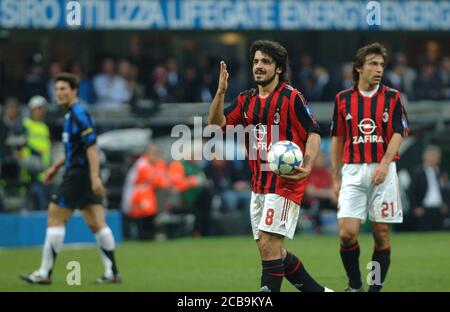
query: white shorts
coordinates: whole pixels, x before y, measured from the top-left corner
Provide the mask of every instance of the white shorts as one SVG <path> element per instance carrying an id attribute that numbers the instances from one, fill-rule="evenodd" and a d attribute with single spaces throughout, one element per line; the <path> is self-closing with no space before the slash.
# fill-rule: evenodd
<path id="1" fill-rule="evenodd" d="M 300 206 L 294 202 L 286 198 L 276 194 L 257 194 L 252 191 L 250 206 L 250 215 L 253 234 L 255 240 L 259 240 L 259 230 L 266 232 L 278 234 L 292 239 L 295 233 L 299 215 Z"/>
<path id="2" fill-rule="evenodd" d="M 370 182 L 375 168 L 380 165 L 378 163 L 364 164 L 345 164 L 342 169 L 342 183 L 339 196 L 337 218 L 345 218 L 347 217 L 361 219 L 363 224 L 365 222 L 368 214 L 371 221 L 383 223 L 403 223 L 403 218 L 402 207 L 400 197 L 400 191 L 398 178 L 396 170 L 396 165 L 393 161 L 389 166 L 388 172 L 384 182 L 378 185 L 374 185 Z"/>

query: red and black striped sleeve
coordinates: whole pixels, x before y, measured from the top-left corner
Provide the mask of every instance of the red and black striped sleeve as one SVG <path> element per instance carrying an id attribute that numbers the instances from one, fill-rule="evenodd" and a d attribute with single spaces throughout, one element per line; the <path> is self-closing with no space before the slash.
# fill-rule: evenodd
<path id="1" fill-rule="evenodd" d="M 397 96 L 397 97 L 394 104 L 394 109 L 392 119 L 392 128 L 394 132 L 394 133 L 398 133 L 402 135 L 404 137 L 408 136 L 409 130 L 407 115 L 402 102 L 400 93 L 398 91 Z"/>
<path id="2" fill-rule="evenodd" d="M 242 124 L 242 109 L 241 105 L 243 96 L 241 93 L 231 104 L 224 108 L 224 114 L 226 118 L 226 125 L 235 125 Z"/>
<path id="3" fill-rule="evenodd" d="M 295 116 L 307 133 L 315 132 L 316 133 L 321 134 L 321 130 L 311 110 L 302 94 L 299 92 L 295 97 L 293 105 L 294 107 Z"/>
<path id="4" fill-rule="evenodd" d="M 339 94 L 337 94 L 335 98 L 334 105 L 334 109 L 332 122 L 330 130 L 331 134 L 331 136 L 344 136 L 345 132 L 345 124 L 344 117 L 340 109 Z"/>

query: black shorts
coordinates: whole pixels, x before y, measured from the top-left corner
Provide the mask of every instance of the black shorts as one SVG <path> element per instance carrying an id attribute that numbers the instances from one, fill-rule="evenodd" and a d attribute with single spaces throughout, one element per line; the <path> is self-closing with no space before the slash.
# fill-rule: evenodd
<path id="1" fill-rule="evenodd" d="M 103 199 L 93 193 L 91 186 L 90 172 L 88 168 L 84 169 L 68 169 L 64 174 L 62 183 L 57 190 L 51 197 L 52 202 L 64 208 L 81 209 L 90 204 L 103 204 Z"/>

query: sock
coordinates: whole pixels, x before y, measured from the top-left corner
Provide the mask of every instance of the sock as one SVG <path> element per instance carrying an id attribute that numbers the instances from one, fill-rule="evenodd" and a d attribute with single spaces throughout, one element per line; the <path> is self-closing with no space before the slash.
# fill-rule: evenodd
<path id="1" fill-rule="evenodd" d="M 262 260 L 262 270 L 261 283 L 261 287 L 260 292 L 280 292 L 281 286 L 282 281 L 284 276 L 284 268 L 282 259 L 277 259 L 275 260 Z"/>
<path id="2" fill-rule="evenodd" d="M 105 227 L 96 233 L 95 236 L 97 242 L 101 250 L 102 261 L 105 269 L 105 277 L 112 277 L 113 275 L 117 275 L 118 272 L 115 259 L 114 253 L 115 245 L 115 241 L 111 230 L 109 227 Z"/>
<path id="3" fill-rule="evenodd" d="M 375 248 L 373 253 L 372 260 L 378 262 L 380 265 L 380 279 L 381 285 L 370 285 L 368 292 L 379 292 L 383 286 L 384 281 L 386 277 L 390 264 L 390 257 L 391 251 L 390 247 L 386 247 L 388 248 L 381 249 L 377 249 Z"/>
<path id="4" fill-rule="evenodd" d="M 341 246 L 340 252 L 341 258 L 349 280 L 349 286 L 356 289 L 362 286 L 360 269 L 359 268 L 359 261 L 360 249 L 358 241 L 354 245 L 349 247 L 345 247 Z"/>
<path id="5" fill-rule="evenodd" d="M 64 225 L 59 227 L 48 227 L 46 233 L 45 242 L 43 248 L 42 258 L 41 265 L 39 271 L 40 275 L 50 277 L 52 273 L 56 258 L 57 254 L 61 248 L 63 244 L 65 233 L 65 229 Z"/>
<path id="6" fill-rule="evenodd" d="M 299 290 L 303 292 L 324 292 L 325 289 L 319 284 L 310 276 L 302 262 L 293 254 L 287 251 L 287 255 L 283 262 L 284 266 L 285 276 L 286 279 Z"/>

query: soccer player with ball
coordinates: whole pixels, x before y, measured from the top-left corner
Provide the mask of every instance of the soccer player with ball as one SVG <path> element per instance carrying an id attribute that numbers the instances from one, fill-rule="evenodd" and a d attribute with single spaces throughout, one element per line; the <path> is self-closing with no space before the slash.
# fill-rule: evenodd
<path id="1" fill-rule="evenodd" d="M 210 107 L 208 123 L 219 127 L 242 125 L 246 127 L 253 125 L 253 130 L 248 134 L 258 144 L 250 144 L 246 139 L 246 147 L 249 155 L 256 155 L 255 159 L 249 156 L 249 163 L 252 174 L 252 194 L 250 206 L 250 214 L 253 233 L 259 249 L 262 262 L 261 291 L 274 292 L 280 291 L 283 277 L 287 278 L 298 290 L 308 292 L 322 292 L 328 290 L 316 282 L 308 273 L 300 260 L 284 248 L 284 237 L 293 238 L 299 214 L 300 204 L 305 190 L 306 180 L 311 171 L 320 146 L 320 130 L 302 94 L 288 84 L 288 55 L 286 49 L 277 42 L 269 41 L 255 41 L 250 48 L 250 58 L 254 80 L 258 88 L 243 91 L 232 104 L 224 110 L 224 102 L 229 74 L 225 62 L 220 62 L 220 73 L 217 92 Z M 290 141 L 272 145 L 272 131 L 278 131 L 280 141 Z M 267 151 L 271 145 L 273 150 L 267 163 Z M 299 164 L 304 154 L 302 167 Z"/>

